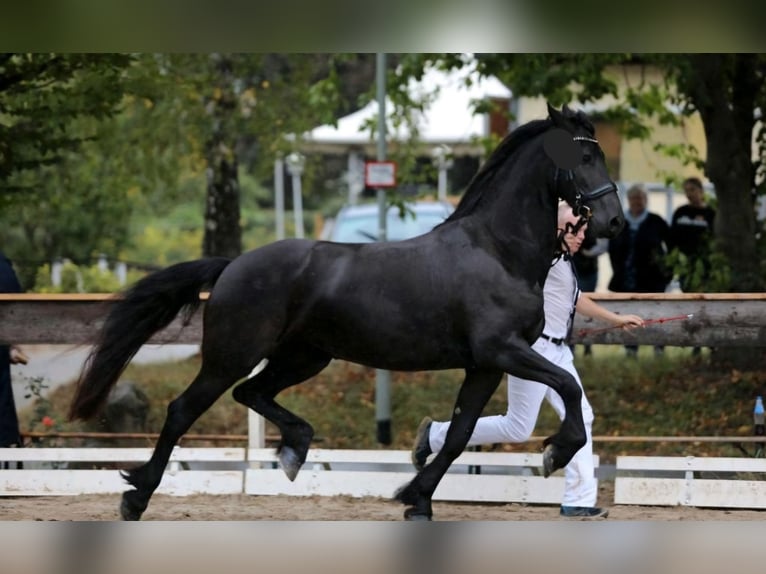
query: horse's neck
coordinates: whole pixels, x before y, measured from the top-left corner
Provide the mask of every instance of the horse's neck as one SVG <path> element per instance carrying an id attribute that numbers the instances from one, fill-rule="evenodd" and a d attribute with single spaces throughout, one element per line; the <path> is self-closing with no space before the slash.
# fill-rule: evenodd
<path id="1" fill-rule="evenodd" d="M 541 254 L 554 251 L 555 243 L 555 235 L 557 211 L 557 203 L 548 190 L 541 186 L 532 186 L 520 189 L 521 185 L 501 191 L 493 205 L 489 206 L 486 214 L 489 231 L 502 242 L 510 246 L 525 245 L 528 250 L 534 250 Z"/>
<path id="2" fill-rule="evenodd" d="M 526 276 L 537 278 L 544 276 L 554 255 L 556 244 L 555 234 L 557 213 L 557 201 L 543 183 L 527 184 L 523 181 L 515 185 L 509 184 L 502 189 L 497 190 L 495 200 L 484 205 L 475 213 L 478 228 L 487 235 L 503 265 L 515 274 L 522 272 Z"/>

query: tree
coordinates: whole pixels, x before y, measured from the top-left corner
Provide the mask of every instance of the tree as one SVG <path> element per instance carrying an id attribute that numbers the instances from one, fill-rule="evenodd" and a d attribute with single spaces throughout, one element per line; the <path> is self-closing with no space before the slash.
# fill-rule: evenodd
<path id="1" fill-rule="evenodd" d="M 700 112 L 704 126 L 707 142 L 706 175 L 715 186 L 718 205 L 716 231 L 716 240 L 731 269 L 731 291 L 763 291 L 764 275 L 757 262 L 763 264 L 764 254 L 758 254 L 756 248 L 756 222 L 752 212 L 755 192 L 764 190 L 764 181 L 758 182 L 755 175 L 765 169 L 763 150 L 766 143 L 762 127 L 755 133 L 758 121 L 756 112 L 766 108 L 766 57 L 762 54 L 691 54 L 684 58 L 678 57 L 669 61 L 669 69 L 674 76 L 680 92 L 686 96 L 687 110 Z M 754 135 L 761 153 L 756 161 L 752 161 L 752 144 Z"/>
<path id="2" fill-rule="evenodd" d="M 649 138 L 651 133 L 647 120 L 653 118 L 664 124 L 677 124 L 686 116 L 699 112 L 707 139 L 707 158 L 696 158 L 693 150 L 674 150 L 682 159 L 699 164 L 715 187 L 718 206 L 716 233 L 717 246 L 731 270 L 728 290 L 735 292 L 761 291 L 766 284 L 763 270 L 766 254 L 758 252 L 753 204 L 755 193 L 764 193 L 764 174 L 766 170 L 766 134 L 760 124 L 758 114 L 766 104 L 766 56 L 759 54 L 486 54 L 478 56 L 478 70 L 485 75 L 495 75 L 512 88 L 516 96 L 543 96 L 556 106 L 576 100 L 581 103 L 596 101 L 606 96 L 615 96 L 616 102 L 604 115 L 618 125 L 627 137 Z M 666 80 L 661 84 L 644 82 L 620 91 L 614 72 L 628 66 L 660 68 Z M 458 54 L 409 54 L 402 77 L 417 74 L 428 62 L 446 68 L 463 66 L 463 60 Z M 752 156 L 754 137 L 760 154 L 754 162 Z"/>
<path id="3" fill-rule="evenodd" d="M 132 56 L 121 54 L 69 54 L 9 53 L 0 55 L 0 198 L 11 192 L 27 191 L 35 187 L 29 180 L 23 184 L 16 179 L 19 175 L 30 172 L 41 166 L 54 164 L 62 159 L 65 153 L 76 148 L 92 136 L 91 132 L 73 128 L 76 120 L 85 117 L 103 119 L 115 114 L 122 99 L 124 86 L 124 70 L 132 63 Z"/>
<path id="4" fill-rule="evenodd" d="M 118 114 L 126 86 L 124 73 L 133 61 L 133 56 L 121 54 L 66 54 L 13 53 L 0 55 L 0 203 L 1 239 L 6 251 L 13 257 L 25 286 L 32 285 L 36 265 L 60 254 L 62 249 L 71 249 L 71 257 L 88 257 L 97 244 L 94 240 L 99 237 L 107 244 L 120 241 L 125 231 L 119 227 L 120 216 L 111 217 L 121 204 L 117 197 L 109 197 L 107 184 L 93 175 L 109 170 L 104 162 L 89 162 L 89 168 L 72 164 L 72 159 L 84 153 L 98 135 L 102 124 Z M 87 222 L 82 216 L 89 211 L 98 212 L 98 218 Z"/>
<path id="5" fill-rule="evenodd" d="M 284 139 L 283 134 L 302 132 L 321 123 L 333 123 L 348 107 L 374 69 L 371 56 L 312 54 L 204 54 L 66 55 L 13 54 L 0 57 L 0 195 L 3 241 L 7 248 L 13 243 L 14 260 L 36 265 L 61 255 L 85 263 L 100 251 L 117 258 L 130 241 L 131 219 L 135 213 L 162 214 L 192 199 L 204 212 L 204 253 L 236 256 L 241 252 L 238 173 L 242 168 L 265 180 L 271 176 L 274 157 L 298 144 Z M 353 74 L 357 80 L 341 84 L 340 75 Z M 207 190 L 194 188 L 199 178 L 206 179 Z"/>
<path id="6" fill-rule="evenodd" d="M 159 88 L 136 102 L 135 112 L 159 130 L 176 130 L 179 125 L 183 126 L 182 138 L 187 152 L 197 156 L 203 163 L 206 176 L 206 189 L 203 254 L 236 257 L 241 251 L 239 179 L 240 157 L 254 169 L 272 163 L 277 154 L 289 150 L 292 144 L 282 137 L 287 134 L 299 134 L 320 123 L 336 121 L 334 113 L 340 104 L 338 75 L 333 57 L 311 54 L 213 54 L 162 54 L 143 57 L 142 66 L 155 69 Z M 144 105 L 147 98 L 152 105 Z"/>

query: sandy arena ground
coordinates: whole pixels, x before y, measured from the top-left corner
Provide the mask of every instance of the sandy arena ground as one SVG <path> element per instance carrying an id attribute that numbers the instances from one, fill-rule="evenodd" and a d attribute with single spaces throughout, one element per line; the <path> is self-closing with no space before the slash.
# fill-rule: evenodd
<path id="1" fill-rule="evenodd" d="M 146 521 L 402 521 L 404 506 L 395 501 L 379 498 L 218 495 L 197 495 L 185 497 L 154 495 L 143 517 Z M 65 521 L 106 521 L 119 520 L 120 495 L 82 495 L 78 496 L 6 497 L 0 498 L 0 520 Z M 766 511 L 759 510 L 611 505 L 607 502 L 613 499 L 613 482 L 603 480 L 600 486 L 600 504 L 610 507 L 609 520 L 622 521 L 763 521 L 766 517 Z M 557 506 L 539 505 L 435 502 L 433 506 L 435 521 L 543 521 L 560 520 Z"/>

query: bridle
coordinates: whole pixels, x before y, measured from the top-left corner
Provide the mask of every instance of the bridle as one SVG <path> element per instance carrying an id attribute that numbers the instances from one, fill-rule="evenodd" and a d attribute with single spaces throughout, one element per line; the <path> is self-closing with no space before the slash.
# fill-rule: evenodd
<path id="1" fill-rule="evenodd" d="M 558 236 L 557 241 L 560 247 L 559 253 L 568 253 L 569 249 L 564 240 L 564 236 L 568 233 L 576 235 L 579 231 L 592 217 L 592 212 L 589 206 L 585 205 L 585 201 L 591 201 L 612 192 L 617 193 L 617 186 L 611 180 L 591 191 L 581 192 L 576 186 L 574 176 L 574 169 L 563 169 L 557 166 L 554 178 L 558 197 L 564 198 L 562 191 L 564 185 L 571 185 L 575 187 L 575 202 L 572 208 L 573 213 L 579 218 L 576 224 L 567 223 Z M 599 145 L 598 139 L 586 136 L 573 136 L 573 141 L 586 141 Z"/>

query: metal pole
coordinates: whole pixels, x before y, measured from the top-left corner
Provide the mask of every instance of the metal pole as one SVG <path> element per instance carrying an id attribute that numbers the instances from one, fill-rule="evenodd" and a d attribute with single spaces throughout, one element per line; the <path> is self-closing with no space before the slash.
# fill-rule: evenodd
<path id="1" fill-rule="evenodd" d="M 284 189 L 284 161 L 280 152 L 275 159 L 274 166 L 275 210 L 276 239 L 279 240 L 285 239 L 285 212 Z M 263 416 L 255 412 L 251 409 L 248 409 L 248 448 L 265 448 L 265 420 Z M 250 468 L 259 468 L 263 465 L 257 462 L 250 462 Z"/>
<path id="2" fill-rule="evenodd" d="M 446 201 L 447 197 L 447 171 L 446 162 L 442 161 L 439 166 L 438 177 L 438 199 L 441 201 Z"/>
<path id="3" fill-rule="evenodd" d="M 351 150 L 349 154 L 347 162 L 348 176 L 348 204 L 352 205 L 356 204 L 359 195 L 363 189 L 363 163 L 357 151 Z"/>
<path id="4" fill-rule="evenodd" d="M 301 175 L 299 172 L 292 175 L 293 191 L 293 206 L 295 229 L 295 237 L 300 238 L 304 238 L 303 212 L 302 205 L 302 198 Z"/>
<path id="5" fill-rule="evenodd" d="M 285 215 L 284 192 L 284 162 L 282 156 L 280 154 L 275 160 L 274 169 L 275 203 L 276 239 L 280 240 L 285 238 Z"/>
<path id="6" fill-rule="evenodd" d="M 386 157 L 386 103 L 385 99 L 386 91 L 386 79 L 385 77 L 386 53 L 378 53 L 376 61 L 376 72 L 377 100 L 379 105 L 377 139 L 377 161 L 385 161 Z M 387 229 L 387 200 L 384 188 L 377 188 L 377 200 L 379 211 L 379 224 L 378 237 L 380 241 L 386 241 L 387 237 L 386 233 Z"/>
<path id="7" fill-rule="evenodd" d="M 675 192 L 672 186 L 666 189 L 666 222 L 671 223 L 674 210 L 674 198 Z"/>
<path id="8" fill-rule="evenodd" d="M 380 444 L 388 445 L 392 444 L 391 417 L 391 371 L 377 369 L 376 374 L 376 391 L 375 395 L 376 409 L 377 439 Z M 377 140 L 377 161 L 386 161 L 386 110 L 385 106 L 386 86 L 386 53 L 376 53 L 376 76 L 377 98 L 379 106 Z M 384 188 L 377 188 L 377 199 L 379 211 L 379 228 L 378 235 L 379 241 L 387 241 L 387 200 Z"/>

